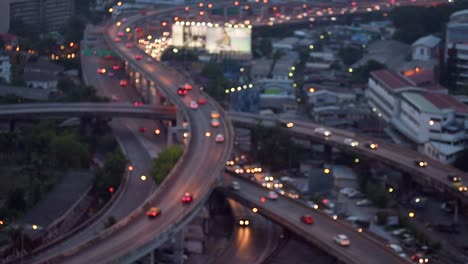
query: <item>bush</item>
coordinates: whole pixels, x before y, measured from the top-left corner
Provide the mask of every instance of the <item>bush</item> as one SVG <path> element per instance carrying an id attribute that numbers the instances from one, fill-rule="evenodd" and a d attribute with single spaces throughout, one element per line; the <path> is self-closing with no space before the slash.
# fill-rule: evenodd
<path id="1" fill-rule="evenodd" d="M 162 182 L 172 169 L 182 155 L 183 151 L 182 147 L 176 145 L 172 145 L 174 146 L 169 147 L 164 150 L 155 158 L 154 158 L 152 162 L 151 175 L 158 185 Z"/>

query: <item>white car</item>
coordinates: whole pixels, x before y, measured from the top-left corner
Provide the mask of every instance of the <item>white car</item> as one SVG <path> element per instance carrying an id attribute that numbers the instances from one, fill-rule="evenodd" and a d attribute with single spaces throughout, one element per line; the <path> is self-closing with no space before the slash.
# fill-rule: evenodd
<path id="1" fill-rule="evenodd" d="M 338 234 L 338 235 L 334 237 L 334 241 L 341 246 L 349 246 L 351 243 L 349 239 L 346 235 L 342 234 Z"/>
<path id="2" fill-rule="evenodd" d="M 234 191 L 238 191 L 240 190 L 240 186 L 239 182 L 235 181 L 234 180 L 231 184 L 231 189 L 236 190 Z"/>
<path id="3" fill-rule="evenodd" d="M 340 192 L 342 194 L 346 196 L 350 196 L 348 195 L 354 192 L 357 192 L 357 190 L 351 187 L 345 187 L 341 189 Z"/>
<path id="4" fill-rule="evenodd" d="M 328 130 L 322 127 L 318 127 L 320 128 L 315 128 L 314 131 L 316 133 L 321 134 L 326 137 L 332 136 L 330 135 L 332 134 L 330 130 Z"/>
<path id="5" fill-rule="evenodd" d="M 215 142 L 222 143 L 220 142 L 224 142 L 224 136 L 221 134 L 217 134 L 215 138 Z"/>
<path id="6" fill-rule="evenodd" d="M 393 250 L 394 250 L 396 254 L 397 254 L 401 257 L 405 258 L 406 256 L 406 255 L 400 246 L 396 244 L 389 244 L 388 246 Z"/>
<path id="7" fill-rule="evenodd" d="M 371 201 L 367 199 L 362 199 L 364 200 L 360 200 L 356 202 L 356 206 L 368 206 L 372 205 L 372 202 Z"/>
<path id="8" fill-rule="evenodd" d="M 268 194 L 268 198 L 272 200 L 276 200 L 278 198 L 278 194 L 276 192 L 272 191 L 271 190 Z"/>
<path id="9" fill-rule="evenodd" d="M 350 138 L 346 138 L 345 140 L 344 138 L 344 143 L 351 146 L 351 147 L 355 147 L 359 146 L 359 142 Z"/>
<path id="10" fill-rule="evenodd" d="M 191 101 L 189 106 L 190 106 L 191 109 L 198 109 L 199 106 L 197 102 L 195 101 Z"/>

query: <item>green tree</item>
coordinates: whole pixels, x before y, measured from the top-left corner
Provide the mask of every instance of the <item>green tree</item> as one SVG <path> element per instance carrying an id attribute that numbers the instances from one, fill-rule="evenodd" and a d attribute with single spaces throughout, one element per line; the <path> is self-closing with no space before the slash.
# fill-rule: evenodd
<path id="1" fill-rule="evenodd" d="M 9 209 L 20 211 L 24 211 L 26 208 L 25 194 L 25 190 L 22 188 L 16 188 L 9 191 L 7 197 L 6 204 Z"/>
<path id="2" fill-rule="evenodd" d="M 65 24 L 64 31 L 64 37 L 67 42 L 72 42 L 77 43 L 83 39 L 84 34 L 84 30 L 86 26 L 86 20 L 81 16 L 73 16 L 69 18 Z"/>
<path id="3" fill-rule="evenodd" d="M 354 69 L 353 68 L 352 78 L 352 82 L 361 84 L 363 83 L 367 83 L 371 72 L 377 70 L 386 68 L 386 66 L 374 60 L 369 60 L 366 64 L 361 66 L 361 67 Z"/>
<path id="4" fill-rule="evenodd" d="M 259 44 L 259 48 L 263 56 L 270 56 L 272 54 L 273 48 L 271 40 L 266 38 L 262 38 Z"/>
<path id="5" fill-rule="evenodd" d="M 91 157 L 87 145 L 80 143 L 78 136 L 75 134 L 70 133 L 58 136 L 52 139 L 49 146 L 49 154 L 52 160 L 52 163 L 55 168 L 63 169 L 76 168 L 83 168 L 89 166 L 90 161 Z"/>
<path id="6" fill-rule="evenodd" d="M 359 60 L 363 56 L 363 52 L 362 49 L 355 48 L 351 47 L 343 47 L 345 48 L 340 48 L 338 52 L 338 55 L 346 66 L 349 66 Z"/>
<path id="7" fill-rule="evenodd" d="M 179 145 L 174 145 L 167 148 L 160 153 L 157 157 L 153 159 L 150 173 L 154 180 L 160 185 L 164 179 L 169 173 L 182 155 L 184 150 Z"/>

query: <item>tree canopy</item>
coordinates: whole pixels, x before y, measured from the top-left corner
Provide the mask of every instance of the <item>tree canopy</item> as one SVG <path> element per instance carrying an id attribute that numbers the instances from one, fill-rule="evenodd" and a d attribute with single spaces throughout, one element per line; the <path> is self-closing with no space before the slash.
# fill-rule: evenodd
<path id="1" fill-rule="evenodd" d="M 159 184 L 160 184 L 169 173 L 182 155 L 183 151 L 182 147 L 176 145 L 172 145 L 166 149 L 161 152 L 157 157 L 153 159 L 150 173 L 154 180 Z"/>

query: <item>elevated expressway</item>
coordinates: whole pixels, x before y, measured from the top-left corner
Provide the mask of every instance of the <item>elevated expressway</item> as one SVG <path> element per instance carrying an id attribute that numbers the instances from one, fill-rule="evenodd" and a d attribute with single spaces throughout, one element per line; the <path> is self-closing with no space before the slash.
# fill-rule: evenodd
<path id="1" fill-rule="evenodd" d="M 460 176 L 466 185 L 468 182 L 468 174 L 460 171 L 452 166 L 441 163 L 413 150 L 391 143 L 373 139 L 362 135 L 340 129 L 332 128 L 328 128 L 333 134 L 329 137 L 324 137 L 323 134 L 315 132 L 314 129 L 321 127 L 321 125 L 305 121 L 280 118 L 262 115 L 236 112 L 230 112 L 229 115 L 235 127 L 254 128 L 259 125 L 271 127 L 280 124 L 285 124 L 292 121 L 294 125 L 292 128 L 284 128 L 288 134 L 298 138 L 307 139 L 340 149 L 344 151 L 354 153 L 359 156 L 379 161 L 396 169 L 412 177 L 413 181 L 423 186 L 429 187 L 437 191 L 457 199 L 464 206 L 468 206 L 468 193 L 459 191 L 453 183 L 447 179 L 447 175 L 455 175 Z M 348 138 L 350 138 L 360 142 L 359 146 L 353 147 L 343 141 Z M 415 163 L 416 160 L 423 160 L 428 162 L 427 167 L 418 167 Z M 378 143 L 378 149 L 371 149 L 364 145 L 369 142 Z"/>

